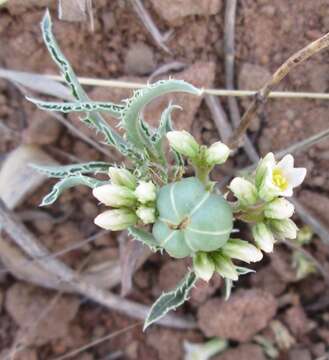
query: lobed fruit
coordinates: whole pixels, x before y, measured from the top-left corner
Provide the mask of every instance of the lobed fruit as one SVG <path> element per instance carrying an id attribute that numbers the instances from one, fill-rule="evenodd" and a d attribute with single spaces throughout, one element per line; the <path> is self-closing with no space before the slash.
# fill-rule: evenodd
<path id="1" fill-rule="evenodd" d="M 210 252 L 218 249 L 224 245 L 229 238 L 233 225 L 233 219 L 231 207 L 224 198 L 220 195 L 212 193 L 206 190 L 203 184 L 196 177 L 190 177 L 177 182 L 166 185 L 160 189 L 157 199 L 157 208 L 159 215 L 158 221 L 153 226 L 153 234 L 158 244 L 166 250 L 172 257 L 179 258 L 190 256 L 199 251 Z"/>

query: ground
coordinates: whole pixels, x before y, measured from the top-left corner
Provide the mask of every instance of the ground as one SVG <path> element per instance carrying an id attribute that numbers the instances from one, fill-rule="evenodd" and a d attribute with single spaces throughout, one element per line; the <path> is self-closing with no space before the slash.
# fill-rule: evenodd
<path id="1" fill-rule="evenodd" d="M 46 6 L 50 7 L 54 22 L 55 34 L 62 49 L 80 76 L 146 81 L 151 74 L 163 64 L 179 62 L 172 74 L 176 78 L 183 78 L 201 87 L 225 88 L 224 57 L 224 0 L 181 1 L 144 0 L 144 4 L 162 33 L 172 32 L 166 44 L 170 53 L 158 47 L 127 1 L 94 1 L 94 31 L 90 30 L 89 21 L 75 22 L 57 20 L 57 1 L 10 0 L 8 5 L 0 9 L 0 66 L 7 69 L 45 73 L 58 73 L 43 45 L 39 25 Z M 215 278 L 208 286 L 200 282 L 191 295 L 191 302 L 177 313 L 193 314 L 198 321 L 197 330 L 181 331 L 154 326 L 144 334 L 139 325 L 77 355 L 74 359 L 91 360 L 116 358 L 123 359 L 183 359 L 183 341 L 200 342 L 213 335 L 230 339 L 230 349 L 215 359 L 265 359 L 261 339 L 271 340 L 279 352 L 278 359 L 319 359 L 329 350 L 329 310 L 327 285 L 320 274 L 314 274 L 299 282 L 291 265 L 291 251 L 280 244 L 277 251 L 257 267 L 257 272 L 238 282 L 229 302 L 221 300 L 222 288 L 221 278 Z M 75 295 L 58 293 L 25 282 L 7 273 L 0 273 L 0 352 L 4 357 L 17 341 L 24 344 L 25 350 L 17 353 L 15 359 L 44 360 L 53 359 L 105 335 L 123 329 L 136 321 Z M 236 25 L 236 86 L 242 89 L 257 89 L 281 63 L 297 50 L 329 31 L 329 9 L 327 0 L 297 1 L 244 0 L 238 2 Z M 0 78 L 0 162 L 5 162 L 13 150 L 23 145 L 34 153 L 41 150 L 60 163 L 106 159 L 105 155 L 73 135 L 61 124 L 26 101 L 18 88 Z M 95 233 L 97 229 L 92 220 L 98 212 L 97 203 L 84 188 L 66 192 L 54 207 L 39 211 L 37 206 L 53 182 L 40 183 L 34 179 L 34 191 L 22 202 L 12 206 L 39 240 L 54 253 Z M 328 128 L 328 101 L 273 99 L 260 111 L 250 130 L 250 136 L 260 154 L 283 149 L 295 142 Z M 325 225 L 329 226 L 329 139 L 297 155 L 297 164 L 308 169 L 307 181 L 297 196 Z M 148 305 L 163 291 L 173 287 L 188 265 L 155 254 L 136 272 L 128 298 Z M 219 135 L 205 102 L 188 96 L 176 96 L 174 101 L 185 109 L 175 114 L 174 121 L 177 128 L 191 130 L 197 139 L 207 144 L 217 140 Z M 294 71 L 280 84 L 280 90 L 327 92 L 329 85 L 328 51 L 323 51 Z M 106 235 L 63 256 L 62 261 L 78 270 L 102 263 L 114 263 L 119 255 L 119 237 Z M 129 95 L 129 90 L 102 88 L 87 88 L 93 99 L 117 101 Z M 329 272 L 329 247 L 316 237 L 308 249 Z M 147 109 L 148 119 L 155 123 L 168 98 L 159 103 L 153 104 Z M 29 174 L 24 173 L 23 179 L 14 178 L 19 170 L 13 167 L 7 181 L 14 194 L 20 181 L 26 182 Z M 232 167 L 249 165 L 249 161 L 241 150 L 225 170 L 229 172 Z M 46 319 L 33 328 L 39 312 L 45 311 L 53 300 L 56 304 L 50 308 Z M 98 139 L 74 117 L 69 118 L 91 139 Z M 239 105 L 242 113 L 249 104 L 245 98 Z M 119 156 L 109 149 L 113 161 L 120 161 Z M 224 109 L 228 111 L 226 99 L 221 99 Z M 219 180 L 223 175 L 219 169 L 215 175 Z M 97 279 L 106 286 L 110 280 Z M 16 152 L 13 162 L 20 163 Z M 5 258 L 2 266 L 9 266 Z M 0 242 L 8 241 L 4 235 Z"/>

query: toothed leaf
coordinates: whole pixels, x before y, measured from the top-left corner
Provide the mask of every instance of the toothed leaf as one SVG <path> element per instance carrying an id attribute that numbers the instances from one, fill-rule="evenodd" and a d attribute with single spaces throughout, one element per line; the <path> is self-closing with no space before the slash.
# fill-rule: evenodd
<path id="1" fill-rule="evenodd" d="M 193 271 L 189 271 L 184 278 L 178 285 L 175 289 L 167 293 L 163 293 L 156 301 L 152 306 L 148 315 L 145 321 L 143 330 L 145 331 L 147 327 L 161 318 L 166 315 L 169 311 L 174 310 L 185 302 L 188 298 L 189 293 L 196 281 L 196 276 Z"/>
<path id="2" fill-rule="evenodd" d="M 127 229 L 129 234 L 130 235 L 136 240 L 141 242 L 145 245 L 147 246 L 154 252 L 158 251 L 160 248 L 158 244 L 151 233 L 142 229 L 140 229 L 136 227 L 131 227 Z"/>
<path id="3" fill-rule="evenodd" d="M 127 138 L 130 141 L 138 147 L 142 149 L 146 146 L 141 131 L 139 119 L 139 115 L 144 106 L 146 105 L 154 99 L 159 96 L 174 92 L 183 92 L 197 95 L 201 95 L 202 91 L 187 82 L 180 80 L 168 80 L 164 81 L 162 80 L 143 88 L 139 89 L 135 91 L 133 96 L 129 99 L 127 99 L 125 108 L 122 113 L 121 122 L 122 127 L 126 130 Z"/>
<path id="4" fill-rule="evenodd" d="M 78 174 L 97 173 L 108 173 L 108 170 L 111 165 L 105 162 L 101 162 L 95 161 L 96 162 L 83 163 L 66 165 L 62 166 L 48 166 L 38 165 L 32 164 L 31 166 L 38 171 L 45 174 L 49 177 L 58 178 L 62 178 Z"/>
<path id="5" fill-rule="evenodd" d="M 81 175 L 76 176 L 72 176 L 64 178 L 54 185 L 51 192 L 44 197 L 40 206 L 46 206 L 54 203 L 63 192 L 68 189 L 76 186 L 81 185 L 87 186 L 91 188 L 94 188 L 108 182 L 102 181 L 92 178 Z"/>
<path id="6" fill-rule="evenodd" d="M 52 32 L 52 24 L 49 12 L 47 9 L 41 24 L 44 41 L 50 54 L 60 69 L 66 82 L 71 90 L 73 96 L 80 102 L 90 102 L 89 98 L 79 83 L 77 78 L 71 66 L 61 51 Z M 84 117 L 79 119 L 91 126 L 104 135 L 107 143 L 115 147 L 125 156 L 129 156 L 135 160 L 139 158 L 139 153 L 122 138 L 103 118 L 98 112 L 87 112 L 85 119 Z"/>
<path id="7" fill-rule="evenodd" d="M 115 117 L 120 117 L 121 111 L 123 110 L 124 106 L 108 102 L 95 102 L 91 101 L 85 102 L 87 101 L 71 102 L 52 102 L 44 101 L 37 99 L 27 97 L 27 99 L 36 105 L 43 110 L 53 111 L 57 111 L 65 113 L 76 112 L 81 112 L 102 111 L 107 112 L 111 115 Z"/>

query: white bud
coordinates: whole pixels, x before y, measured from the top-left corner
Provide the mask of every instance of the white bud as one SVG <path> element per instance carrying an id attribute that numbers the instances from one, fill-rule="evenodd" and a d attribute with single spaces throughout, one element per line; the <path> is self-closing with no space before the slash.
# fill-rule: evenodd
<path id="1" fill-rule="evenodd" d="M 108 172 L 111 180 L 113 184 L 123 186 L 133 190 L 136 188 L 136 179 L 134 175 L 131 172 L 124 168 L 110 167 Z"/>
<path id="2" fill-rule="evenodd" d="M 199 151 L 200 147 L 199 145 L 191 134 L 186 131 L 171 131 L 166 134 L 166 135 L 169 142 L 171 148 L 172 148 L 180 154 L 190 158 L 193 158 L 197 156 Z"/>
<path id="3" fill-rule="evenodd" d="M 93 189 L 93 194 L 99 201 L 108 206 L 117 207 L 133 206 L 136 201 L 136 197 L 133 191 L 125 187 L 117 185 L 110 184 L 106 184 Z"/>
<path id="4" fill-rule="evenodd" d="M 256 180 L 256 186 L 259 187 L 263 181 L 266 174 L 269 168 L 273 168 L 275 166 L 276 162 L 274 156 L 274 154 L 270 152 L 264 158 L 259 161 L 256 171 L 256 177 L 255 182 Z"/>
<path id="5" fill-rule="evenodd" d="M 267 253 L 273 252 L 273 248 L 275 240 L 272 232 L 269 228 L 268 226 L 263 223 L 258 223 L 252 227 L 252 232 L 256 245 L 262 250 Z"/>
<path id="6" fill-rule="evenodd" d="M 221 252 L 216 252 L 212 254 L 212 255 L 215 265 L 215 270 L 224 278 L 226 278 L 234 281 L 238 280 L 238 273 L 235 266 L 229 257 L 220 253 Z"/>
<path id="7" fill-rule="evenodd" d="M 282 219 L 289 218 L 293 215 L 294 211 L 294 205 L 287 200 L 283 198 L 277 198 L 265 205 L 264 213 L 265 217 L 273 219 Z"/>
<path id="8" fill-rule="evenodd" d="M 295 239 L 297 236 L 298 227 L 296 225 L 291 219 L 283 219 L 281 220 L 271 220 L 270 223 L 272 229 L 276 236 L 282 239 L 288 238 L 289 239 Z"/>
<path id="9" fill-rule="evenodd" d="M 202 252 L 199 252 L 194 256 L 193 261 L 193 269 L 196 275 L 203 280 L 208 282 L 211 278 L 215 270 L 215 265 L 213 261 L 206 253 Z"/>
<path id="10" fill-rule="evenodd" d="M 235 177 L 231 182 L 229 186 L 229 188 L 237 198 L 241 204 L 241 205 L 246 206 L 254 205 L 257 201 L 258 197 L 257 196 L 257 190 L 254 184 L 245 179 L 240 177 Z"/>
<path id="11" fill-rule="evenodd" d="M 141 180 L 135 191 L 135 194 L 139 202 L 143 204 L 148 203 L 146 202 L 151 202 L 155 201 L 156 197 L 156 186 L 151 181 L 147 182 Z"/>
<path id="12" fill-rule="evenodd" d="M 236 259 L 247 262 L 247 263 L 260 261 L 264 257 L 261 251 L 253 245 L 245 241 L 238 239 L 230 239 L 221 249 L 222 253 L 228 257 Z"/>
<path id="13" fill-rule="evenodd" d="M 141 219 L 144 224 L 147 224 L 154 223 L 156 218 L 155 215 L 155 208 L 148 207 L 144 206 L 140 206 L 137 210 L 136 212 L 137 216 Z"/>
<path id="14" fill-rule="evenodd" d="M 117 231 L 125 229 L 136 224 L 137 220 L 137 216 L 131 211 L 127 209 L 117 209 L 113 210 L 108 210 L 100 214 L 95 218 L 94 223 L 100 227 L 107 230 Z"/>
<path id="15" fill-rule="evenodd" d="M 210 146 L 206 151 L 206 160 L 209 165 L 219 165 L 225 163 L 230 153 L 230 149 L 223 143 L 219 141 Z"/>

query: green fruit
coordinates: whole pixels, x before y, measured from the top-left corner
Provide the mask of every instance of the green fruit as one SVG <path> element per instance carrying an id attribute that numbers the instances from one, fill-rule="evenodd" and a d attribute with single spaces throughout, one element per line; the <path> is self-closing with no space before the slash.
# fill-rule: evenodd
<path id="1" fill-rule="evenodd" d="M 196 177 L 189 177 L 178 182 L 172 183 L 161 188 L 157 197 L 157 208 L 159 215 L 158 221 L 153 225 L 153 234 L 156 240 L 172 257 L 179 258 L 190 256 L 197 252 L 201 251 L 208 252 L 216 250 L 223 246 L 229 238 L 233 225 L 233 220 L 231 207 L 222 196 L 207 191 L 202 183 Z"/>

